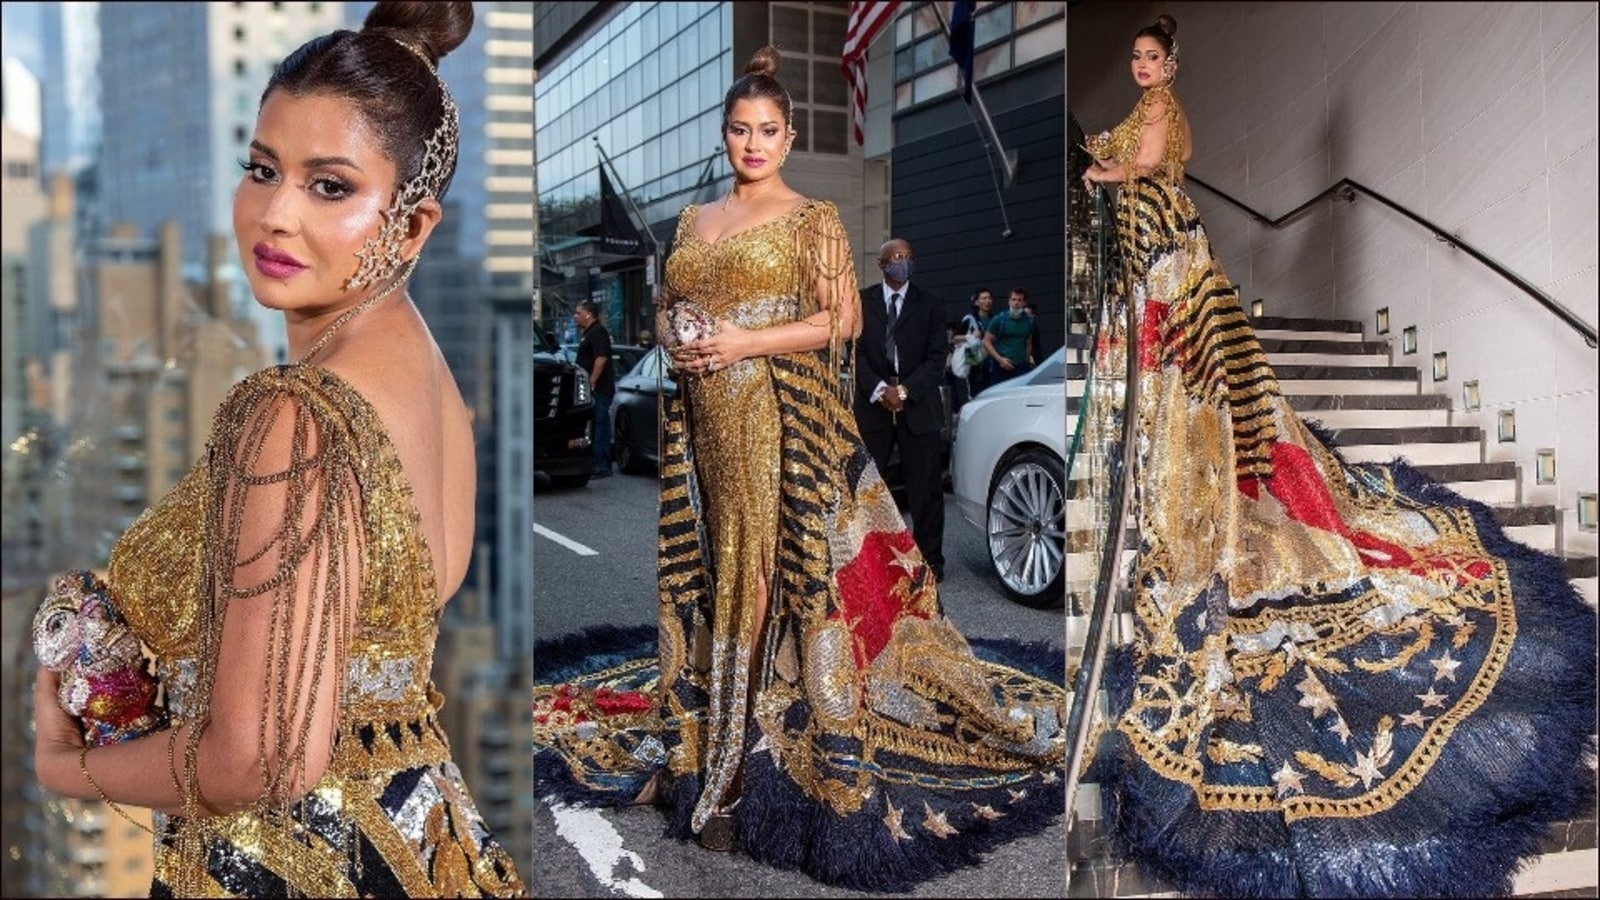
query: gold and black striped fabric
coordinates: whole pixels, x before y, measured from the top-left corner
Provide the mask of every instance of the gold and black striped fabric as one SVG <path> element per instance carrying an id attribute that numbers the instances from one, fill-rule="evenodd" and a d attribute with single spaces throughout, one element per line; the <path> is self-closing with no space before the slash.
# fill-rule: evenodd
<path id="1" fill-rule="evenodd" d="M 1129 284 L 1143 285 L 1146 323 L 1140 340 L 1158 339 L 1160 348 L 1151 350 L 1162 368 L 1177 366 L 1190 396 L 1199 402 L 1226 407 L 1231 419 L 1238 479 L 1271 477 L 1270 447 L 1279 435 L 1271 413 L 1274 398 L 1282 396 L 1277 381 L 1241 306 L 1238 289 L 1226 276 L 1210 247 L 1193 201 L 1181 187 L 1146 176 L 1123 187 L 1119 234 L 1122 256 L 1128 268 Z"/>

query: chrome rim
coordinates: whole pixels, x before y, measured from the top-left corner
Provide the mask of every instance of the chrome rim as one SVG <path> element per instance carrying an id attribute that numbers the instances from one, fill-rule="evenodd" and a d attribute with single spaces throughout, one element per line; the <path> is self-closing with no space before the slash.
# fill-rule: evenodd
<path id="1" fill-rule="evenodd" d="M 1057 480 L 1043 467 L 1031 461 L 1008 469 L 991 496 L 988 514 L 989 549 L 996 573 L 1009 588 L 1023 595 L 1037 595 L 1046 589 L 1063 570 L 1065 538 L 1064 521 L 1065 498 Z"/>

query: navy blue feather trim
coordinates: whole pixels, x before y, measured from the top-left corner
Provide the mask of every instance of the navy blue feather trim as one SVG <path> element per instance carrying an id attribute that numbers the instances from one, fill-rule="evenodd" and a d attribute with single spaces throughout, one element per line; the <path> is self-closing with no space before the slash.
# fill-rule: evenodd
<path id="1" fill-rule="evenodd" d="M 1461 496 L 1401 461 L 1385 464 L 1352 464 L 1351 469 L 1388 468 L 1401 494 L 1429 505 L 1467 510 L 1487 551 L 1507 564 L 1518 629 L 1507 664 L 1488 699 L 1461 723 L 1420 785 L 1388 811 L 1362 818 L 1304 820 L 1290 825 L 1272 815 L 1199 810 L 1190 787 L 1164 779 L 1136 760 L 1121 733 L 1111 731 L 1088 780 L 1107 782 L 1103 797 L 1117 855 L 1136 860 L 1147 874 L 1190 894 L 1243 897 L 1342 896 L 1475 897 L 1510 894 L 1514 873 L 1539 851 L 1551 824 L 1592 814 L 1596 780 L 1584 757 L 1595 752 L 1596 690 L 1596 615 L 1567 580 L 1561 559 L 1506 538 L 1487 505 Z M 1113 656 L 1107 678 L 1113 709 L 1127 709 L 1132 689 L 1132 661 L 1126 647 Z"/>

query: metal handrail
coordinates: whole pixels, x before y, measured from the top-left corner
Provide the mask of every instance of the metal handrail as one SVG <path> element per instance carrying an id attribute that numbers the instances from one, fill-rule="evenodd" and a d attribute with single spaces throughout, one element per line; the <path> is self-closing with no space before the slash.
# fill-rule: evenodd
<path id="1" fill-rule="evenodd" d="M 1066 819 L 1071 829 L 1082 764 L 1093 727 L 1096 694 L 1100 691 L 1122 573 L 1122 561 L 1134 461 L 1138 395 L 1138 332 L 1135 303 L 1124 302 L 1125 391 L 1117 457 L 1110 459 L 1107 528 L 1100 554 L 1083 653 L 1074 683 L 1066 730 Z M 1102 239 L 1109 228 L 1104 189 L 1097 186 L 1092 198 L 1102 212 L 1098 217 Z M 1098 294 L 1105 304 L 1105 256 L 1102 248 L 1096 267 L 1100 277 Z M 1092 414 L 1088 389 L 1079 413 L 1079 423 Z M 1108 324 L 1103 308 L 1096 322 Z"/>
<path id="2" fill-rule="evenodd" d="M 1297 217 L 1323 200 L 1336 194 L 1350 202 L 1355 201 L 1354 191 L 1369 196 L 1429 231 L 1436 240 L 1463 251 L 1533 298 L 1579 334 L 1592 349 L 1597 346 L 1597 330 L 1547 294 L 1474 247 L 1427 219 L 1380 193 L 1350 178 L 1343 178 L 1312 198 L 1274 219 L 1269 217 L 1203 180 L 1186 173 L 1187 180 L 1201 187 L 1249 215 L 1258 222 L 1276 228 Z"/>

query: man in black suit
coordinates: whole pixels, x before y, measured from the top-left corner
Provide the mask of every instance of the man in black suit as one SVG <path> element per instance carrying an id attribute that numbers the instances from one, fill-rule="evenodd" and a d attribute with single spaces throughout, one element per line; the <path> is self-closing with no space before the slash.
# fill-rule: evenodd
<path id="1" fill-rule="evenodd" d="M 862 332 L 856 343 L 854 413 L 864 441 L 881 474 L 886 472 L 892 449 L 898 444 L 914 539 L 936 579 L 942 580 L 944 564 L 942 548 L 944 508 L 940 434 L 944 412 L 939 389 L 945 367 L 947 350 L 944 304 L 938 297 L 911 284 L 915 258 L 908 242 L 895 237 L 881 246 L 878 264 L 883 273 L 882 283 L 861 290 Z"/>

